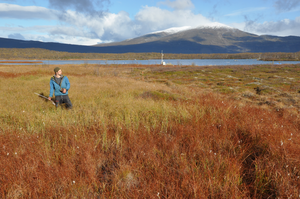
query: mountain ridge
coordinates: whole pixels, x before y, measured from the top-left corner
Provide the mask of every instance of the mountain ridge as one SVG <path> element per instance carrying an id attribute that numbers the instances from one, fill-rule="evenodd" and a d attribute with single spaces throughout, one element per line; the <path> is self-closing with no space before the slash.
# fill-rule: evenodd
<path id="1" fill-rule="evenodd" d="M 239 53 L 248 52 L 252 53 L 267 52 L 296 52 L 300 51 L 300 37 L 296 36 L 278 37 L 280 36 L 263 35 L 261 36 L 245 32 L 228 26 L 217 24 L 208 26 L 202 26 L 194 28 L 184 27 L 185 28 L 179 27 L 153 32 L 142 36 L 118 42 L 99 44 L 91 46 L 86 46 L 58 43 L 51 42 L 29 41 L 1 38 L 0 39 L 0 48 L 41 48 L 50 50 L 71 52 L 88 53 L 127 53 L 131 52 L 135 53 L 144 52 L 161 52 L 162 49 L 165 53 L 180 53 L 187 54 L 210 53 Z"/>
<path id="2" fill-rule="evenodd" d="M 218 25 L 220 26 L 202 26 L 181 31 L 169 34 L 163 31 L 159 31 L 156 33 L 149 34 L 129 40 L 124 40 L 126 41 L 112 43 L 95 45 L 99 47 L 104 46 L 115 46 L 138 45 L 142 45 L 149 46 L 150 44 L 160 46 L 177 53 L 179 51 L 171 48 L 182 47 L 184 43 L 186 46 L 183 51 L 186 53 L 194 53 L 198 51 L 200 53 L 230 53 L 253 52 L 296 52 L 300 51 L 300 37 L 294 36 L 282 37 L 267 35 L 260 36 L 242 31 L 228 26 Z"/>

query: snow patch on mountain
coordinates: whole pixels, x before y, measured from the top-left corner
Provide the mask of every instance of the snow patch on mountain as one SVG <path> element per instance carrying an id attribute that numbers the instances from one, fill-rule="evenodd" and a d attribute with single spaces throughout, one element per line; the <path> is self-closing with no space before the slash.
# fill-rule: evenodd
<path id="1" fill-rule="evenodd" d="M 196 29 L 205 29 L 209 28 L 214 29 L 222 28 L 231 29 L 235 29 L 231 27 L 221 23 L 216 22 L 212 22 L 214 23 L 211 23 L 203 25 L 196 27 Z"/>
<path id="2" fill-rule="evenodd" d="M 195 27 L 188 26 L 178 27 L 174 27 L 167 29 L 159 31 L 157 31 L 149 33 L 150 34 L 156 34 L 161 33 L 174 34 L 179 32 L 184 31 L 191 29 L 209 29 L 207 28 L 214 29 L 224 28 L 229 29 L 235 29 L 231 27 L 221 23 L 215 22 L 211 22 L 213 23 L 210 23 Z"/>
<path id="3" fill-rule="evenodd" d="M 224 24 L 216 22 L 211 22 L 213 23 L 210 23 L 195 27 L 189 26 L 178 27 L 174 27 L 167 29 L 153 32 L 146 34 L 147 35 L 149 35 L 163 33 L 169 34 L 169 35 L 184 31 L 190 30 L 193 29 L 236 29 Z M 137 38 L 131 38 L 124 41 L 129 41 Z M 140 37 L 146 36 L 144 35 Z"/>
<path id="4" fill-rule="evenodd" d="M 172 34 L 183 31 L 193 28 L 190 26 L 185 26 L 181 27 L 175 27 L 159 31 L 156 31 L 148 34 L 155 34 L 164 32 L 165 33 Z"/>

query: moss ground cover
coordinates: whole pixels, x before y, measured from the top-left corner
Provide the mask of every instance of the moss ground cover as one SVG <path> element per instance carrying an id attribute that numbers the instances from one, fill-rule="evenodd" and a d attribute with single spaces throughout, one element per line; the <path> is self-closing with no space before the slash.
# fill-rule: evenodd
<path id="1" fill-rule="evenodd" d="M 299 156 L 300 148 L 300 128 L 298 100 L 299 65 L 284 66 L 206 67 L 117 66 L 81 65 L 71 66 L 63 65 L 62 70 L 71 82 L 70 97 L 74 106 L 70 111 L 61 108 L 57 108 L 37 97 L 34 92 L 49 93 L 49 82 L 54 66 L 0 66 L 0 99 L 1 103 L 0 122 L 0 196 L 6 198 L 68 198 L 72 197 L 85 198 L 238 198 L 289 198 L 298 197 L 300 188 Z"/>

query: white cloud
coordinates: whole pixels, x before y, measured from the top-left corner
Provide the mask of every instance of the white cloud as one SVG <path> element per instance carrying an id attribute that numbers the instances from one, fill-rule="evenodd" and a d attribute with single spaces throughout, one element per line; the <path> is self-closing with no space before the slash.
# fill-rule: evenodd
<path id="1" fill-rule="evenodd" d="M 253 21 L 248 21 L 241 23 L 234 23 L 230 24 L 230 26 L 247 32 L 259 35 L 266 35 L 287 36 L 292 36 L 290 35 L 296 36 L 300 36 L 300 17 L 298 17 L 293 20 L 288 19 L 284 19 L 279 21 L 268 21 L 261 23 L 260 23 Z"/>
<path id="2" fill-rule="evenodd" d="M 167 5 L 167 6 L 172 8 L 176 10 L 179 10 L 190 9 L 194 8 L 194 4 L 190 1 L 192 0 L 177 0 L 173 1 L 167 0 L 163 2 L 159 2 L 158 5 Z"/>
<path id="3" fill-rule="evenodd" d="M 25 20 L 23 26 L 4 26 L 0 27 L 0 37 L 13 36 L 19 36 L 20 33 L 26 40 L 36 40 L 48 42 L 57 42 L 74 44 L 89 45 L 110 41 L 119 41 L 140 36 L 148 33 L 162 30 L 174 27 L 181 27 L 185 26 L 196 27 L 206 25 L 212 23 L 212 21 L 200 14 L 193 13 L 190 9 L 193 5 L 190 0 L 177 0 L 172 2 L 168 0 L 160 3 L 164 3 L 175 10 L 169 10 L 155 7 L 143 6 L 132 20 L 128 13 L 123 11 L 118 13 L 114 13 L 104 12 L 100 15 L 94 15 L 68 10 L 60 11 L 34 6 L 21 6 L 10 4 L 6 4 L 0 3 L 0 18 L 20 19 L 31 20 L 39 19 L 50 20 L 57 20 L 57 25 L 29 26 Z M 296 35 L 300 36 L 300 16 L 292 20 L 285 20 L 270 22 L 259 23 L 254 21 L 246 21 L 242 23 L 227 24 L 233 27 L 256 34 L 266 34 L 286 36 L 289 35 Z M 262 10 L 267 8 L 255 8 Z M 254 8 L 247 11 L 255 11 Z"/>
<path id="4" fill-rule="evenodd" d="M 203 25 L 212 22 L 200 14 L 195 14 L 191 12 L 193 11 L 187 10 L 180 10 L 170 11 L 161 9 L 157 7 L 152 7 L 144 6 L 143 9 L 139 11 L 135 17 L 135 20 L 140 24 L 146 28 L 148 32 L 151 31 L 159 30 L 168 28 L 173 27 L 188 26 L 195 27 Z"/>
<path id="5" fill-rule="evenodd" d="M 27 40 L 39 41 L 48 42 L 57 42 L 70 44 L 87 45 L 93 45 L 99 42 L 106 42 L 99 39 L 96 39 L 90 38 L 83 36 L 77 36 L 83 34 L 75 33 L 76 29 L 64 28 L 60 26 L 32 26 L 30 27 L 0 27 L 1 32 L 3 32 L 0 37 L 4 37 L 16 39 Z M 6 32 L 9 35 L 5 35 Z"/>
<path id="6" fill-rule="evenodd" d="M 102 43 L 103 41 L 99 39 L 93 39 L 84 37 L 80 37 L 76 36 L 77 37 L 72 36 L 60 35 L 56 40 L 56 42 L 69 44 L 82 45 L 94 45 L 98 43 Z M 51 40 L 51 37 L 47 36 L 48 39 Z"/>
<path id="7" fill-rule="evenodd" d="M 170 11 L 155 7 L 151 7 L 145 6 L 137 13 L 134 20 L 132 20 L 127 12 L 111 13 L 106 12 L 101 16 L 95 16 L 87 15 L 72 11 L 65 12 L 61 19 L 64 25 L 55 27 L 49 33 L 53 35 L 66 35 L 90 38 L 93 39 L 98 39 L 102 41 L 119 41 L 135 37 L 155 31 L 165 29 L 172 27 L 188 26 L 195 27 L 211 23 L 211 21 L 199 14 L 194 14 L 189 10 L 178 10 Z"/>
<path id="8" fill-rule="evenodd" d="M 13 35 L 21 32 L 25 39 L 29 39 L 33 40 L 37 38 L 40 40 L 58 42 L 77 44 L 80 43 L 86 45 L 95 42 L 94 44 L 105 41 L 119 41 L 140 36 L 147 33 L 175 27 L 187 26 L 196 27 L 212 22 L 200 14 L 195 14 L 187 8 L 190 8 L 194 6 L 190 0 L 177 0 L 172 2 L 168 0 L 163 3 L 175 9 L 176 10 L 171 11 L 157 7 L 151 7 L 145 6 L 137 13 L 134 19 L 131 19 L 128 13 L 123 11 L 118 13 L 114 13 L 104 12 L 100 15 L 93 15 L 82 12 L 67 10 L 59 11 L 36 6 L 22 6 L 10 4 L 0 4 L 0 17 L 5 18 L 30 20 L 33 24 L 35 19 L 56 20 L 58 25 L 32 26 L 28 27 L 27 22 L 24 22 L 23 26 L 14 26 L 0 27 L 0 31 L 6 32 L 6 35 Z M 35 35 L 42 35 L 39 38 Z"/>
<path id="9" fill-rule="evenodd" d="M 26 34 L 33 34 L 35 32 L 43 35 L 44 34 L 48 33 L 56 26 L 31 26 L 27 27 L 19 26 L 2 26 L 0 29 L 1 31 L 6 32 L 10 34 L 17 33 L 22 33 L 22 34 L 27 40 Z"/>
<path id="10" fill-rule="evenodd" d="M 51 34 L 55 34 L 59 33 L 62 34 L 86 37 L 95 39 L 96 38 L 104 40 L 110 40 L 112 39 L 116 40 L 125 39 L 129 37 L 127 36 L 132 36 L 133 31 L 131 26 L 131 20 L 127 12 L 121 12 L 117 14 L 109 13 L 105 13 L 101 16 L 94 16 L 81 14 L 73 11 L 67 11 L 62 18 L 64 25 L 51 32 Z"/>
<path id="11" fill-rule="evenodd" d="M 290 20 L 286 19 L 284 20 L 273 22 L 265 22 L 256 27 L 255 26 L 255 30 L 264 34 L 268 34 L 282 36 L 288 36 L 293 35 L 300 36 L 300 22 L 295 20 Z"/>
<path id="12" fill-rule="evenodd" d="M 243 23 L 232 23 L 228 24 L 229 26 L 240 30 L 244 30 L 245 26 L 245 22 L 241 22 Z"/>
<path id="13" fill-rule="evenodd" d="M 16 33 L 8 35 L 8 38 L 16 39 L 23 40 L 25 39 L 24 36 L 19 33 Z"/>
<path id="14" fill-rule="evenodd" d="M 33 6 L 21 6 L 12 4 L 0 3 L 0 18 L 5 18 L 24 19 L 43 19 L 52 20 L 57 19 L 57 12 L 43 7 Z"/>
<path id="15" fill-rule="evenodd" d="M 77 37 L 72 36 L 62 35 L 56 35 L 55 38 L 55 42 L 68 44 L 81 45 L 94 45 L 100 42 L 100 43 L 104 42 L 99 39 L 92 39 L 84 37 L 80 37 L 76 36 Z M 28 40 L 40 41 L 45 42 L 54 42 L 53 39 L 54 38 L 50 35 L 27 35 Z"/>
<path id="16" fill-rule="evenodd" d="M 82 13 L 94 15 L 101 15 L 102 13 L 102 11 L 105 5 L 109 5 L 110 4 L 110 0 L 47 0 L 49 1 L 49 5 L 53 8 L 64 11 L 69 9 L 73 9 L 77 12 Z"/>

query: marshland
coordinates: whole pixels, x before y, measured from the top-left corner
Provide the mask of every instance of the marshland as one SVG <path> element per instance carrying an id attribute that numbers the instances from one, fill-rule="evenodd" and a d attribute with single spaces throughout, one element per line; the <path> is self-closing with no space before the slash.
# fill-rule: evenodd
<path id="1" fill-rule="evenodd" d="M 0 65 L 0 168 L 0 194 L 2 198 L 298 198 L 300 194 L 300 120 L 299 116 L 300 106 L 300 65 L 211 66 L 107 65 L 81 64 L 83 65 L 61 65 L 62 72 L 69 78 L 71 85 L 69 96 L 73 104 L 73 110 L 67 110 L 62 107 L 56 109 L 52 104 L 38 97 L 35 93 L 49 94 L 49 81 L 55 66 L 49 65 L 32 66 Z"/>

